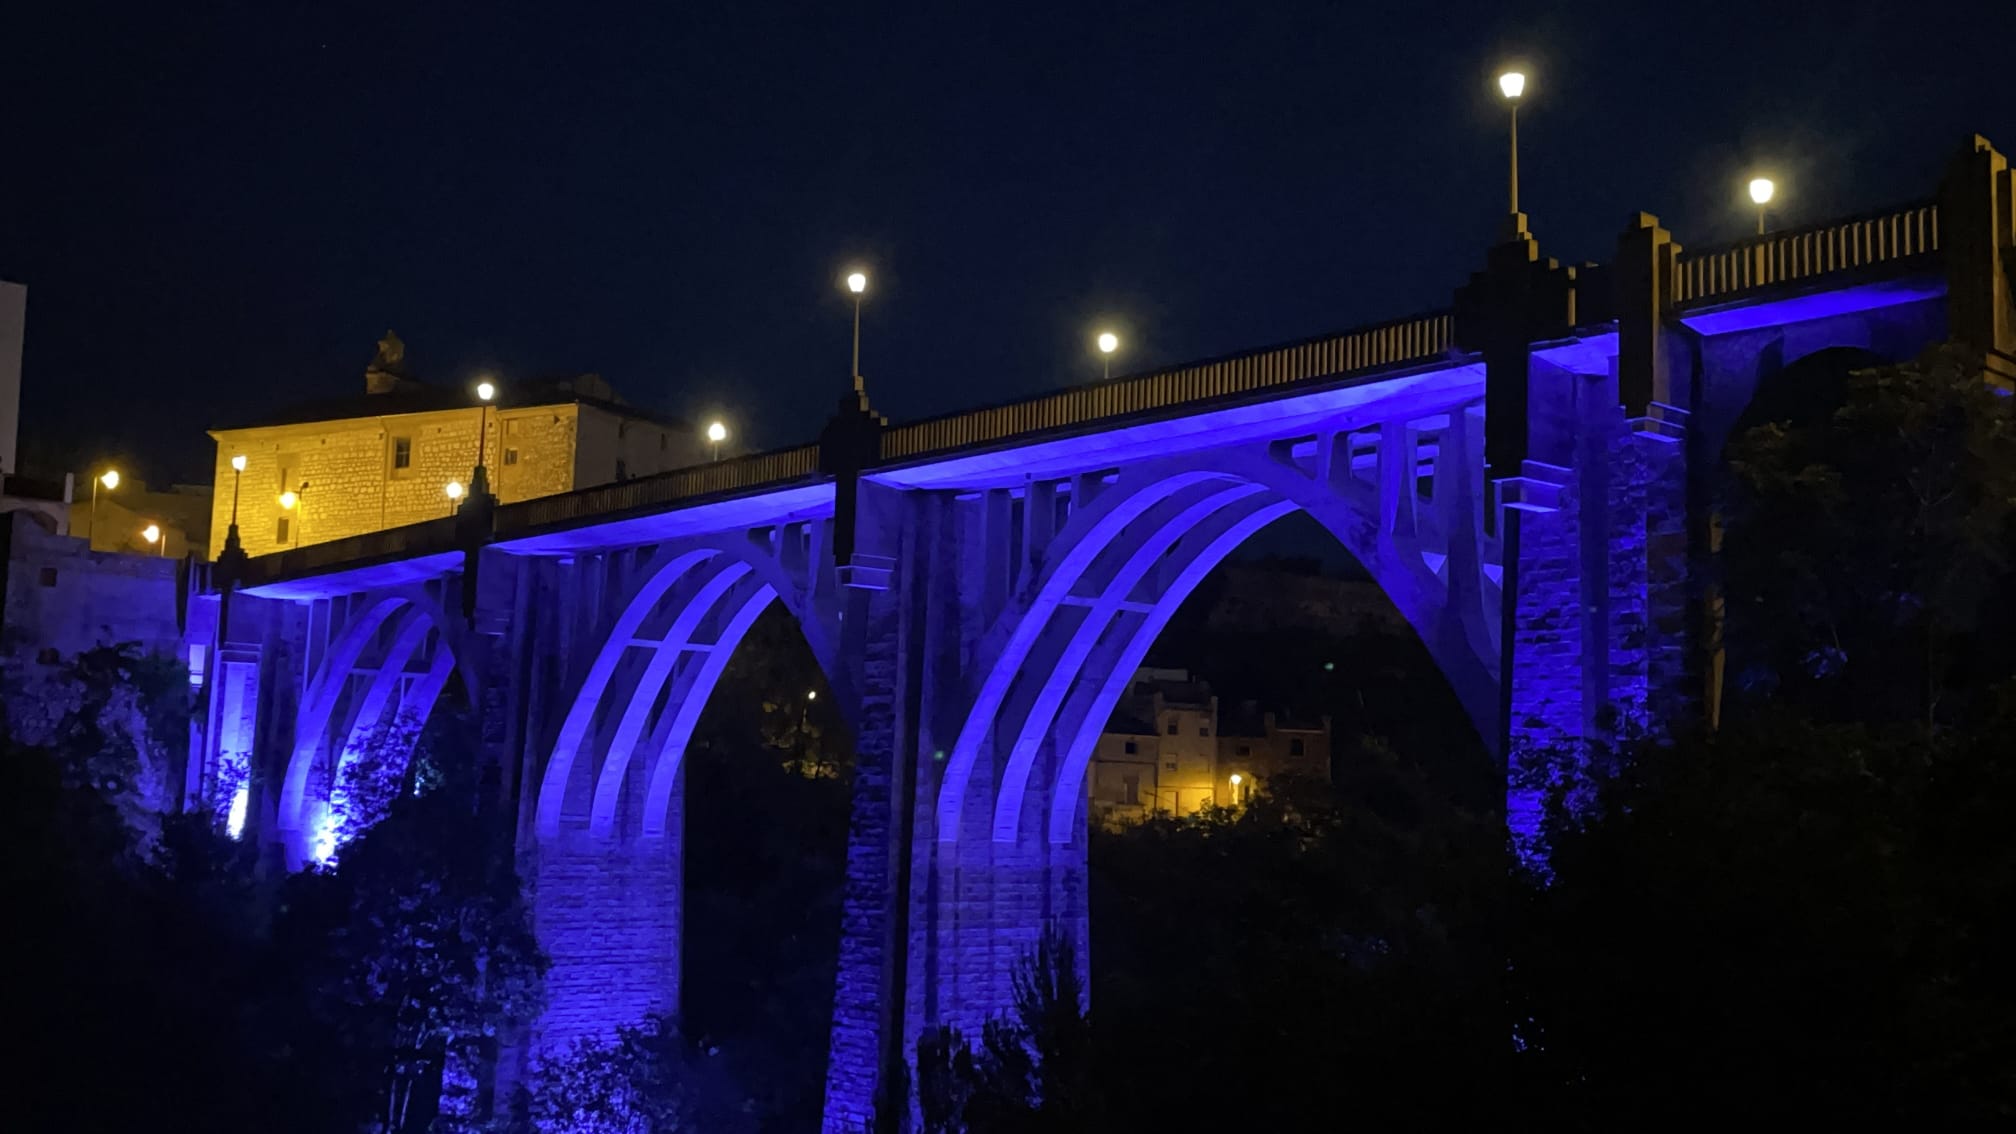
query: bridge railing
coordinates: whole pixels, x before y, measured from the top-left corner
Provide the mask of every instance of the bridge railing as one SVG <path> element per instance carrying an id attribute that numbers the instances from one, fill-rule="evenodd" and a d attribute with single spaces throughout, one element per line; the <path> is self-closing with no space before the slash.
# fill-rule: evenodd
<path id="1" fill-rule="evenodd" d="M 731 458 L 595 488 L 528 500 L 499 507 L 496 518 L 496 529 L 500 534 L 592 519 L 710 495 L 731 493 L 808 478 L 818 472 L 818 445 L 809 445 Z"/>
<path id="2" fill-rule="evenodd" d="M 896 460 L 1167 408 L 1173 405 L 1248 392 L 1309 379 L 1423 361 L 1446 355 L 1453 345 L 1453 315 L 1437 312 L 1246 354 L 1044 394 L 1018 402 L 896 426 L 883 433 L 880 452 L 883 460 Z"/>
<path id="3" fill-rule="evenodd" d="M 1683 251 L 1678 258 L 1674 294 L 1678 306 L 1730 301 L 1752 291 L 1929 255 L 1939 249 L 1939 218 L 1937 204 L 1922 202 L 1852 219 L 1828 221 L 1801 229 L 1763 235 L 1696 252 Z"/>

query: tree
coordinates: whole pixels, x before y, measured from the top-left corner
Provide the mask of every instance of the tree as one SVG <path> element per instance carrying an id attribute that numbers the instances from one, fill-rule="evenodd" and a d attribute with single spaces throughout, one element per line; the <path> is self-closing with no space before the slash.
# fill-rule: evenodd
<path id="1" fill-rule="evenodd" d="M 308 1007 L 299 1050 L 315 1052 L 313 1078 L 299 1090 L 357 1126 L 389 1132 L 427 1130 L 444 1108 L 451 1117 L 483 1109 L 474 1099 L 442 1099 L 453 1067 L 487 1067 L 501 1033 L 533 1018 L 540 1006 L 545 959 L 536 944 L 510 851 L 510 820 L 484 801 L 471 755 L 429 746 L 421 756 L 437 771 L 439 787 L 419 794 L 400 793 L 382 820 L 349 843 L 332 871 L 307 871 L 290 879 L 276 931 L 276 948 Z"/>
<path id="2" fill-rule="evenodd" d="M 2005 968 L 2016 934 L 2016 845 L 2007 836 L 2007 816 L 2016 805 L 2016 769 L 2007 758 L 2006 730 L 2016 725 L 2008 702 L 1981 731 L 1929 730 L 1915 724 L 1822 724 L 1796 713 L 1754 714 L 1714 735 L 1641 746 L 1585 768 L 1575 810 L 1557 806 L 1549 824 L 1552 884 L 1531 888 L 1513 968 L 1528 1048 L 1523 1057 L 1530 1112 L 1570 1129 L 1608 1129 L 1712 1119 L 1738 1111 L 1763 1122 L 1947 1128 L 2006 1121 L 2016 1110 L 2008 1021 L 2016 1011 L 2016 987 Z"/>
<path id="3" fill-rule="evenodd" d="M 581 1038 L 537 1061 L 529 1084 L 517 1102 L 518 1126 L 527 1131 L 565 1131 L 569 1134 L 674 1134 L 690 1131 L 712 1134 L 741 1134 L 759 1129 L 761 1118 L 729 1076 L 718 1047 L 703 1047 L 686 1041 L 668 1018 L 655 1017 L 617 1028 L 614 1036 Z"/>
<path id="4" fill-rule="evenodd" d="M 1728 616 L 1725 637 L 1735 661 L 1736 701 L 1797 703 L 1829 720 L 1917 720 L 1936 725 L 1964 723 L 1982 702 L 1982 694 L 2016 657 L 2016 602 L 2011 598 L 2016 549 L 2016 415 L 1984 379 L 1980 362 L 1955 349 L 1941 349 L 1913 362 L 1853 373 L 1839 409 L 1815 420 L 1765 423 L 1731 441 L 1731 476 L 1722 506 L 1729 526 L 1723 553 Z"/>

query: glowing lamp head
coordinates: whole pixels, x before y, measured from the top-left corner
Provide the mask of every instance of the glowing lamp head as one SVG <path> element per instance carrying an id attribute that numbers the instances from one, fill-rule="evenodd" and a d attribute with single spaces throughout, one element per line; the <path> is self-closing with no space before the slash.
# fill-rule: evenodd
<path id="1" fill-rule="evenodd" d="M 1232 786 L 1236 787 L 1243 783 L 1244 777 L 1238 773 L 1233 773 L 1230 777 L 1230 782 Z"/>
<path id="2" fill-rule="evenodd" d="M 1498 76 L 1498 85 L 1503 97 L 1509 101 L 1516 101 L 1522 97 L 1526 82 L 1525 73 L 1515 70 L 1508 70 Z"/>
<path id="3" fill-rule="evenodd" d="M 247 467 L 247 458 L 242 454 L 232 456 L 230 463 L 231 467 L 235 472 L 242 473 Z"/>
<path id="4" fill-rule="evenodd" d="M 278 498 L 278 502 L 281 508 L 288 510 L 295 508 L 299 501 L 299 495 L 294 490 L 288 490 L 281 493 Z"/>
<path id="5" fill-rule="evenodd" d="M 461 499 L 465 491 L 464 486 L 458 481 L 449 481 L 444 488 L 445 495 L 452 501 Z"/>
<path id="6" fill-rule="evenodd" d="M 1759 177 L 1751 180 L 1748 184 L 1749 197 L 1754 204 L 1761 206 L 1771 201 L 1775 193 L 1775 184 L 1771 179 Z"/>
<path id="7" fill-rule="evenodd" d="M 486 380 L 478 383 L 475 389 L 476 396 L 483 402 L 492 402 L 496 392 L 496 386 L 491 382 Z"/>
<path id="8" fill-rule="evenodd" d="M 849 291 L 855 295 L 859 295 L 865 292 L 868 283 L 868 279 L 864 272 L 856 271 L 847 275 L 845 282 Z"/>
<path id="9" fill-rule="evenodd" d="M 158 525 L 150 523 L 142 530 L 141 534 L 144 540 L 149 544 L 153 544 L 159 541 L 161 537 L 161 530 Z"/>
<path id="10" fill-rule="evenodd" d="M 99 477 L 100 483 L 108 490 L 116 490 L 121 480 L 121 476 L 117 470 L 108 470 Z"/>
<path id="11" fill-rule="evenodd" d="M 709 424 L 706 433 L 707 438 L 710 442 L 718 444 L 727 438 L 727 430 L 724 424 L 718 420 Z"/>
<path id="12" fill-rule="evenodd" d="M 1100 333 L 1097 337 L 1097 347 L 1104 354 L 1110 355 L 1117 351 L 1119 340 L 1116 334 L 1110 331 Z"/>
<path id="13" fill-rule="evenodd" d="M 806 691 L 806 697 L 808 701 L 816 701 L 818 694 L 816 689 Z"/>

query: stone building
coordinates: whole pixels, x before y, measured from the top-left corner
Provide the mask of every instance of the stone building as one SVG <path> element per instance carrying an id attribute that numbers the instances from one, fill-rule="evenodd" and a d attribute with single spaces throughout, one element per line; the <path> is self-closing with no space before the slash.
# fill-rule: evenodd
<path id="1" fill-rule="evenodd" d="M 483 436 L 490 487 L 505 504 L 696 465 L 707 458 L 705 444 L 690 424 L 648 413 L 622 401 L 598 374 L 501 384 L 487 413 L 471 392 L 419 382 L 403 373 L 403 345 L 389 332 L 358 396 L 301 405 L 268 417 L 213 429 L 217 447 L 209 548 L 212 559 L 221 552 L 234 506 L 234 456 L 246 458 L 235 501 L 243 548 L 253 556 L 304 544 L 323 542 L 450 515 L 455 504 L 448 487 L 469 485 Z"/>
<path id="2" fill-rule="evenodd" d="M 1097 742 L 1086 783 L 1093 818 L 1108 823 L 1133 822 L 1154 813 L 1189 815 L 1209 806 L 1231 806 L 1245 801 L 1271 777 L 1288 772 L 1319 777 L 1329 775 L 1330 721 L 1326 716 L 1312 721 L 1285 718 L 1247 701 L 1227 718 L 1210 686 L 1185 670 L 1145 667 L 1137 671 L 1134 682 Z"/>

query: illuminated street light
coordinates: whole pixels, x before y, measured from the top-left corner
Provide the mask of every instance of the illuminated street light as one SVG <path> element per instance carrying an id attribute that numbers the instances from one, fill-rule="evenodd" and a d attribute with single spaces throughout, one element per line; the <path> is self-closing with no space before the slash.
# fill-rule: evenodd
<path id="1" fill-rule="evenodd" d="M 1510 113 L 1509 211 L 1515 219 L 1520 212 L 1519 199 L 1517 132 L 1517 110 L 1526 86 L 1526 75 L 1520 70 L 1507 70 L 1498 76 L 1498 85 L 1503 97 L 1509 105 Z"/>
<path id="2" fill-rule="evenodd" d="M 816 701 L 818 694 L 816 689 L 806 691 L 806 699 L 809 701 Z"/>
<path id="3" fill-rule="evenodd" d="M 1758 235 L 1766 233 L 1766 213 L 1768 205 L 1775 195 L 1775 183 L 1770 178 L 1758 177 L 1749 181 L 1748 186 L 1749 197 L 1758 210 Z"/>
<path id="4" fill-rule="evenodd" d="M 1096 344 L 1102 355 L 1103 369 L 1103 377 L 1110 380 L 1110 366 L 1112 357 L 1119 347 L 1119 338 L 1113 331 L 1102 331 L 1097 335 Z"/>
<path id="5" fill-rule="evenodd" d="M 846 286 L 854 298 L 853 327 L 852 373 L 855 390 L 859 392 L 865 388 L 860 372 L 859 359 L 860 335 L 860 318 L 862 299 L 868 284 L 868 278 L 864 272 L 857 270 L 848 274 L 845 279 Z"/>
<path id="6" fill-rule="evenodd" d="M 157 555 L 165 554 L 165 540 L 158 524 L 149 523 L 140 533 L 145 541 L 151 545 L 156 545 Z"/>
<path id="7" fill-rule="evenodd" d="M 93 479 L 91 511 L 90 516 L 90 536 L 91 546 L 95 549 L 96 524 L 99 489 L 101 485 L 108 491 L 115 490 L 120 482 L 120 474 L 114 469 L 109 469 Z"/>
<path id="8" fill-rule="evenodd" d="M 487 415 L 489 407 L 496 394 L 496 387 L 492 381 L 486 378 L 478 381 L 474 391 L 481 404 L 479 415 L 479 451 L 478 460 L 472 473 L 470 488 L 472 494 L 479 497 L 489 492 L 487 469 Z"/>
<path id="9" fill-rule="evenodd" d="M 1244 780 L 1243 774 L 1237 773 L 1232 773 L 1229 778 L 1230 788 L 1230 805 L 1236 806 L 1239 801 L 1239 789 Z"/>
<path id="10" fill-rule="evenodd" d="M 728 433 L 726 426 L 720 421 L 716 420 L 707 427 L 706 435 L 711 447 L 711 457 L 715 460 L 719 459 L 721 443 L 726 440 Z"/>
<path id="11" fill-rule="evenodd" d="M 279 505 L 286 510 L 291 510 L 295 508 L 300 500 L 298 494 L 292 490 L 282 491 L 278 498 Z"/>
<path id="12" fill-rule="evenodd" d="M 238 514 L 239 495 L 243 473 L 247 466 L 247 459 L 245 455 L 239 453 L 231 458 L 230 465 L 234 474 L 233 499 L 230 526 L 235 532 Z"/>
<path id="13" fill-rule="evenodd" d="M 465 489 L 461 482 L 452 480 L 444 486 L 444 492 L 449 501 L 449 513 L 453 513 L 464 495 Z"/>

